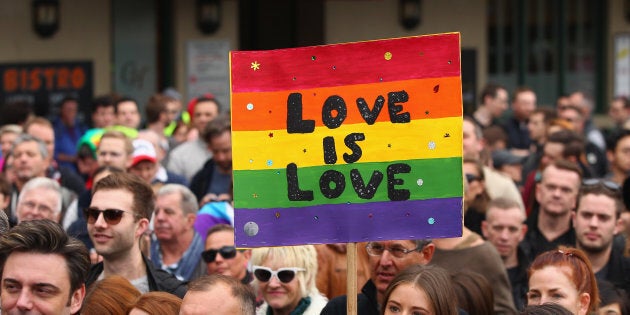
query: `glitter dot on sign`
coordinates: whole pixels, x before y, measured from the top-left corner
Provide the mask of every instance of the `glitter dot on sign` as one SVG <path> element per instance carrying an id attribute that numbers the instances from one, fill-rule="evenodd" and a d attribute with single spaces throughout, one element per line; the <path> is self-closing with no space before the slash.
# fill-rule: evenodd
<path id="1" fill-rule="evenodd" d="M 423 179 L 418 179 L 417 181 L 417 185 L 420 186 L 424 185 L 423 184 Z"/>
<path id="2" fill-rule="evenodd" d="M 254 236 L 258 234 L 259 230 L 259 229 L 258 225 L 254 222 L 250 221 L 245 224 L 244 227 L 245 234 L 249 236 Z"/>
<path id="3" fill-rule="evenodd" d="M 280 213 L 279 212 L 275 212 L 275 217 L 278 218 L 280 217 Z"/>
<path id="4" fill-rule="evenodd" d="M 254 105 L 252 103 L 248 103 L 246 106 L 247 110 L 251 110 L 250 111 L 254 109 Z"/>
<path id="5" fill-rule="evenodd" d="M 388 61 L 392 59 L 392 53 L 390 52 L 386 52 L 384 55 L 385 60 L 389 60 Z"/>
<path id="6" fill-rule="evenodd" d="M 428 148 L 431 150 L 434 150 L 436 147 L 436 143 L 434 141 L 430 141 L 428 144 Z"/>
<path id="7" fill-rule="evenodd" d="M 271 160 L 267 160 L 266 164 L 267 162 L 267 166 L 272 166 L 273 165 L 273 161 Z"/>
<path id="8" fill-rule="evenodd" d="M 249 162 L 250 164 L 253 163 L 253 159 L 250 159 Z"/>
<path id="9" fill-rule="evenodd" d="M 272 132 L 267 135 L 271 138 L 273 138 L 274 135 L 273 132 Z"/>
<path id="10" fill-rule="evenodd" d="M 433 225 L 435 223 L 435 219 L 432 217 L 428 219 L 428 223 L 431 225 Z"/>
<path id="11" fill-rule="evenodd" d="M 319 220 L 319 217 L 318 216 L 314 216 L 314 217 L 315 220 Z"/>
<path id="12" fill-rule="evenodd" d="M 332 68 L 334 70 L 336 70 L 336 66 L 333 65 Z"/>
<path id="13" fill-rule="evenodd" d="M 368 216 L 369 218 L 373 218 L 373 214 L 371 213 L 369 213 Z"/>
<path id="14" fill-rule="evenodd" d="M 315 61 L 316 60 L 316 56 L 311 56 L 311 60 Z"/>
<path id="15" fill-rule="evenodd" d="M 450 60 L 449 59 L 448 64 L 452 64 L 452 61 Z"/>
<path id="16" fill-rule="evenodd" d="M 295 77 L 293 77 L 294 82 L 297 78 Z"/>
<path id="17" fill-rule="evenodd" d="M 256 61 L 255 61 L 251 63 L 251 69 L 253 69 L 255 71 L 260 69 L 260 64 Z"/>

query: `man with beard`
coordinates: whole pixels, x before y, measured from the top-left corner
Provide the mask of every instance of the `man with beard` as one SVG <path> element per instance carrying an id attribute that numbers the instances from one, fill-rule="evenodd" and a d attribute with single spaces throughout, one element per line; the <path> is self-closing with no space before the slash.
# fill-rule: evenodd
<path id="1" fill-rule="evenodd" d="M 536 186 L 535 196 L 540 206 L 538 214 L 529 216 L 527 220 L 528 230 L 521 245 L 531 262 L 540 253 L 557 248 L 560 245 L 573 246 L 575 242 L 575 232 L 571 224 L 571 214 L 575 208 L 582 179 L 582 172 L 577 164 L 564 160 L 558 160 L 547 165 L 542 172 L 541 180 Z"/>
<path id="2" fill-rule="evenodd" d="M 198 208 L 197 200 L 193 193 L 185 186 L 178 184 L 168 184 L 161 187 L 157 192 L 156 205 L 153 217 L 155 238 L 151 243 L 151 260 L 155 266 L 175 275 L 179 280 L 188 281 L 205 274 L 206 266 L 201 259 L 201 254 L 204 250 L 204 240 L 195 230 L 193 226 L 195 221 Z"/>
<path id="3" fill-rule="evenodd" d="M 206 162 L 201 170 L 195 174 L 191 181 L 190 187 L 202 206 L 209 201 L 226 200 L 231 200 L 232 171 L 232 154 L 231 131 L 231 123 L 229 115 L 222 115 L 209 122 L 204 132 L 203 138 L 206 142 L 209 149 L 212 153 L 212 157 Z"/>
<path id="4" fill-rule="evenodd" d="M 584 182 L 581 190 L 577 208 L 573 215 L 573 224 L 576 236 L 576 248 L 583 250 L 589 259 L 598 280 L 607 280 L 617 287 L 630 292 L 630 258 L 623 256 L 624 244 L 625 240 L 621 236 L 616 237 L 621 227 L 620 215 L 623 209 L 620 187 L 612 181 L 593 179 Z"/>
<path id="5" fill-rule="evenodd" d="M 149 226 L 149 219 L 155 208 L 155 195 L 151 187 L 136 175 L 120 172 L 113 173 L 98 181 L 95 185 L 90 206 L 84 210 L 84 215 L 87 221 L 87 230 L 97 253 L 103 257 L 103 261 L 94 265 L 90 269 L 86 282 L 87 286 L 110 275 L 118 275 L 127 279 L 142 293 L 153 291 L 164 291 L 182 298 L 186 292 L 186 285 L 165 271 L 157 268 L 143 254 L 140 247 L 140 239 L 146 232 Z"/>

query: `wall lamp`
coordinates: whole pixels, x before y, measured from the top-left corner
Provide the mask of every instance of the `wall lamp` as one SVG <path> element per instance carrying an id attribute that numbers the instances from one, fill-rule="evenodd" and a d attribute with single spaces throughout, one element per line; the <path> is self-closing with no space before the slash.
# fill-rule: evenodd
<path id="1" fill-rule="evenodd" d="M 32 21 L 34 30 L 40 37 L 45 38 L 50 37 L 56 33 L 59 27 L 60 13 L 58 0 L 32 0 Z"/>
<path id="2" fill-rule="evenodd" d="M 399 21 L 403 28 L 407 30 L 413 29 L 420 24 L 421 4 L 421 0 L 399 0 Z"/>
<path id="3" fill-rule="evenodd" d="M 196 4 L 197 16 L 197 24 L 200 31 L 205 34 L 211 34 L 215 32 L 219 29 L 221 22 L 221 6 L 222 8 L 221 0 L 197 0 Z"/>

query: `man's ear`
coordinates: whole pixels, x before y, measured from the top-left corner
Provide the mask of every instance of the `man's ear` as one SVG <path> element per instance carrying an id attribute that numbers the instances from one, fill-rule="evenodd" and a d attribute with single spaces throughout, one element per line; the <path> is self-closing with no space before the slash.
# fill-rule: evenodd
<path id="1" fill-rule="evenodd" d="M 481 226 L 482 233 L 485 239 L 489 238 L 488 237 L 488 224 L 486 220 L 482 221 Z"/>
<path id="2" fill-rule="evenodd" d="M 251 257 L 252 253 L 252 251 L 253 250 L 249 249 L 242 252 L 242 253 L 246 260 L 249 261 Z"/>
<path id="3" fill-rule="evenodd" d="M 86 289 L 85 284 L 82 284 L 81 287 L 74 291 L 70 297 L 69 304 L 70 310 L 70 314 L 77 314 L 81 308 L 86 293 Z"/>
<path id="4" fill-rule="evenodd" d="M 528 226 L 526 224 L 522 224 L 521 231 L 521 233 L 519 237 L 519 242 L 523 240 L 524 239 L 526 234 L 528 230 Z"/>
<path id="5" fill-rule="evenodd" d="M 422 256 L 422 260 L 419 264 L 429 264 L 432 259 L 433 256 L 435 251 L 435 244 L 431 243 L 430 243 L 426 245 L 425 246 L 420 253 Z"/>
<path id="6" fill-rule="evenodd" d="M 138 228 L 135 235 L 138 239 L 140 237 L 148 230 L 149 226 L 149 220 L 145 218 L 141 218 L 138 222 Z"/>
<path id="7" fill-rule="evenodd" d="M 197 215 L 194 213 L 188 213 L 186 216 L 186 221 L 188 224 L 188 225 L 192 227 L 194 224 Z"/>
<path id="8" fill-rule="evenodd" d="M 614 234 L 615 235 L 616 235 L 622 231 L 623 231 L 625 227 L 624 225 L 624 221 L 620 218 L 618 218 L 615 223 Z"/>

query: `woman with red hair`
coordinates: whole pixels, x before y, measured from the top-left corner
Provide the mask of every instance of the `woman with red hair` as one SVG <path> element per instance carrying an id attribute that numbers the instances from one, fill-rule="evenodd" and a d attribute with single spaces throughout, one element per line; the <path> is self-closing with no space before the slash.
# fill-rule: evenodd
<path id="1" fill-rule="evenodd" d="M 536 257 L 529 269 L 529 290 L 527 294 L 528 305 L 538 305 L 548 303 L 555 303 L 563 306 L 576 315 L 585 315 L 596 311 L 599 303 L 599 294 L 596 279 L 589 260 L 580 249 L 562 247 L 558 249 L 545 252 Z"/>

